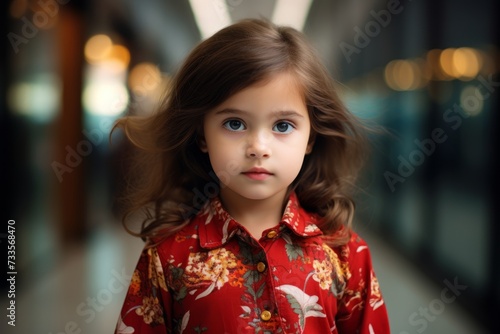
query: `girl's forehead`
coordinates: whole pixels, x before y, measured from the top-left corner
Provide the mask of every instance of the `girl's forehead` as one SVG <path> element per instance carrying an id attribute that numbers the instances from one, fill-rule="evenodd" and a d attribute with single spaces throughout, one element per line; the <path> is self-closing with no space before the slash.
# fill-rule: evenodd
<path id="1" fill-rule="evenodd" d="M 224 101 L 221 104 L 246 96 L 250 98 L 258 96 L 266 96 L 269 98 L 278 99 L 284 95 L 288 96 L 301 97 L 305 102 L 303 85 L 300 82 L 297 75 L 289 71 L 284 72 L 274 73 L 265 77 L 265 78 L 243 88 L 231 95 Z M 280 94 L 277 96 L 272 94 Z"/>
<path id="2" fill-rule="evenodd" d="M 275 73 L 271 73 L 267 75 L 262 79 L 255 83 L 246 87 L 255 87 L 264 86 L 277 81 L 287 82 L 287 84 L 299 88 L 301 84 L 298 74 L 291 70 L 286 70 L 288 71 L 283 71 Z"/>
<path id="3" fill-rule="evenodd" d="M 301 117 L 308 117 L 307 108 L 301 87 L 291 75 L 287 73 L 275 75 L 243 89 L 229 97 L 219 105 L 208 112 L 210 114 L 223 116 L 230 115 L 240 115 L 246 117 L 256 116 L 257 117 L 265 117 L 290 115 L 295 115 Z"/>

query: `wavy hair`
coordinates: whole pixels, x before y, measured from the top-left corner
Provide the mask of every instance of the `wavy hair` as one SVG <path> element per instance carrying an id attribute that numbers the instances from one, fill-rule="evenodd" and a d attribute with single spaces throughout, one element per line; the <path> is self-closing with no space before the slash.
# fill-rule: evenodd
<path id="1" fill-rule="evenodd" d="M 288 190 L 295 191 L 303 208 L 322 217 L 319 224 L 328 243 L 334 246 L 347 242 L 354 213 L 354 202 L 351 196 L 355 179 L 363 163 L 365 143 L 362 122 L 348 111 L 337 95 L 334 82 L 318 56 L 303 34 L 290 27 L 277 26 L 265 20 L 247 19 L 236 23 L 221 30 L 196 46 L 188 56 L 174 77 L 164 100 L 156 112 L 148 116 L 127 116 L 118 120 L 115 126 L 122 129 L 128 139 L 138 150 L 126 197 L 127 201 L 123 219 L 125 227 L 130 233 L 145 238 L 168 236 L 183 227 L 217 191 L 220 183 L 213 171 L 207 155 L 200 150 L 199 141 L 202 137 L 204 115 L 237 92 L 279 73 L 288 72 L 296 76 L 303 91 L 310 118 L 312 138 L 314 142 L 312 152 L 305 157 L 301 171 Z M 127 226 L 128 218 L 134 214 L 143 211 L 141 232 L 133 232 Z"/>

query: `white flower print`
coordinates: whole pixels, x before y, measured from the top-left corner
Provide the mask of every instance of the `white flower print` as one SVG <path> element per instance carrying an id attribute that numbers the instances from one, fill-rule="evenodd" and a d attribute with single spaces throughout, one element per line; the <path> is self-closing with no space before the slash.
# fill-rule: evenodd
<path id="1" fill-rule="evenodd" d="M 319 298 L 315 295 L 311 296 L 306 293 L 298 287 L 291 285 L 286 284 L 276 287 L 276 289 L 282 291 L 286 296 L 291 306 L 294 310 L 299 316 L 299 324 L 302 332 L 303 331 L 307 317 L 327 317 L 322 311 L 323 307 L 317 303 Z"/>

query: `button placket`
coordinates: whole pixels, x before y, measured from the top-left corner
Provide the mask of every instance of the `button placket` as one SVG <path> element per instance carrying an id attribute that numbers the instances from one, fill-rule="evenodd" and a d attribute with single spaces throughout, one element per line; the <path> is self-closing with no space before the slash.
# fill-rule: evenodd
<path id="1" fill-rule="evenodd" d="M 259 273 L 264 281 L 265 287 L 263 292 L 257 300 L 257 306 L 260 311 L 259 317 L 261 321 L 266 322 L 271 321 L 275 313 L 275 309 L 276 307 L 273 301 L 274 300 L 272 291 L 269 289 L 272 287 L 272 283 L 270 281 L 272 278 L 269 271 L 266 254 L 264 250 L 256 259 L 255 266 L 255 271 Z"/>

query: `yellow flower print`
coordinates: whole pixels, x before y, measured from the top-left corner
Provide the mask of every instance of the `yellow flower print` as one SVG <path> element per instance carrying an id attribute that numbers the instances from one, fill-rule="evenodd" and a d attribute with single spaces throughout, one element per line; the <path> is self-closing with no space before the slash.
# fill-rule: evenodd
<path id="1" fill-rule="evenodd" d="M 340 261 L 339 257 L 335 251 L 324 243 L 321 247 L 325 255 L 325 259 L 321 261 L 317 260 L 313 261 L 314 272 L 312 274 L 313 279 L 318 282 L 321 289 L 326 290 L 331 290 L 336 296 L 342 294 L 346 286 L 346 282 L 351 276 L 350 270 L 347 262 Z"/>
<path id="2" fill-rule="evenodd" d="M 377 278 L 374 274 L 372 270 L 371 273 L 371 282 L 370 286 L 371 290 L 371 294 L 369 302 L 370 305 L 374 310 L 383 305 L 384 303 L 381 293 L 379 283 Z"/>
<path id="3" fill-rule="evenodd" d="M 191 253 L 189 256 L 188 263 L 184 273 L 186 281 L 194 285 L 198 284 L 204 281 L 212 281 L 219 290 L 223 285 L 229 281 L 230 277 L 230 270 L 233 271 L 238 265 L 236 257 L 233 253 L 228 251 L 224 248 L 220 249 L 212 250 L 207 253 Z"/>
<path id="4" fill-rule="evenodd" d="M 139 274 L 139 270 L 136 269 L 133 274 L 131 280 L 130 286 L 129 289 L 131 294 L 136 295 L 140 290 L 141 280 Z"/>
<path id="5" fill-rule="evenodd" d="M 163 268 L 156 248 L 151 248 L 147 250 L 150 257 L 149 267 L 149 271 L 148 276 L 154 286 L 162 288 L 165 291 L 167 291 L 167 288 L 163 271 Z"/>
<path id="6" fill-rule="evenodd" d="M 159 304 L 158 298 L 154 297 L 143 297 L 143 305 L 136 309 L 136 313 L 140 316 L 142 316 L 145 323 L 148 324 L 162 324 L 164 323 L 162 307 Z"/>
<path id="7" fill-rule="evenodd" d="M 350 271 L 349 263 L 347 262 L 343 262 L 340 264 L 341 272 L 343 273 L 343 277 L 347 280 L 349 280 L 350 279 L 352 275 Z"/>
<path id="8" fill-rule="evenodd" d="M 247 270 L 244 264 L 239 260 L 237 260 L 237 262 L 236 266 L 234 270 L 230 271 L 230 275 L 229 282 L 231 286 L 236 287 L 243 287 L 243 285 L 245 281 L 243 277 L 243 276 Z"/>
<path id="9" fill-rule="evenodd" d="M 229 280 L 229 284 L 233 287 L 237 287 L 242 288 L 245 281 L 243 277 L 239 277 L 238 275 L 231 274 Z"/>
<path id="10" fill-rule="evenodd" d="M 328 245 L 324 244 L 323 243 L 322 247 L 328 258 L 333 267 L 332 269 L 335 273 L 336 279 L 338 280 L 339 284 L 343 284 L 345 281 L 346 278 L 347 280 L 350 276 L 349 268 L 347 264 L 348 263 L 342 263 L 337 255 Z"/>
<path id="11" fill-rule="evenodd" d="M 377 278 L 372 271 L 371 276 L 371 293 L 373 296 L 380 297 L 381 295 L 379 283 Z"/>
<path id="12" fill-rule="evenodd" d="M 331 286 L 332 282 L 332 264 L 328 261 L 323 260 L 323 261 L 314 260 L 313 263 L 313 267 L 315 271 L 315 272 L 312 277 L 317 283 L 318 281 L 321 288 L 321 289 L 325 290 L 329 290 Z"/>

